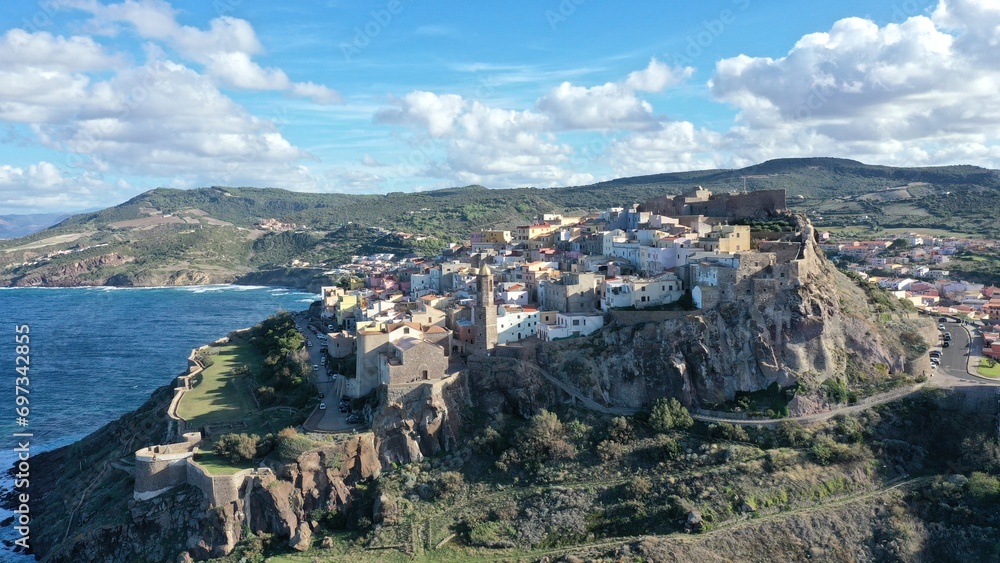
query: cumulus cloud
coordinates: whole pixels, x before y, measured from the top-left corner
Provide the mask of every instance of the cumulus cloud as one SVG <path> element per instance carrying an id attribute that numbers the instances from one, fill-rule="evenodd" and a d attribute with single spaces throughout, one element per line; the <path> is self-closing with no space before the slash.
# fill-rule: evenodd
<path id="1" fill-rule="evenodd" d="M 566 81 L 536 100 L 533 108 L 521 110 L 498 108 L 457 95 L 420 91 L 411 92 L 375 113 L 375 123 L 407 126 L 418 132 L 411 141 L 421 142 L 421 135 L 443 142 L 444 159 L 428 156 L 419 172 L 434 177 L 454 179 L 458 183 L 486 183 L 504 185 L 555 185 L 593 182 L 596 178 L 591 172 L 575 171 L 574 160 L 578 155 L 570 143 L 559 141 L 558 134 L 570 131 L 602 130 L 647 131 L 663 128 L 661 120 L 654 115 L 652 105 L 636 96 L 638 91 L 659 92 L 689 76 L 693 69 L 676 69 L 652 59 L 646 68 L 631 73 L 623 80 L 590 87 L 578 86 Z"/>
<path id="2" fill-rule="evenodd" d="M 583 87 L 564 82 L 536 102 L 536 108 L 549 116 L 557 127 L 568 130 L 605 129 L 623 129 L 628 130 L 658 128 L 659 123 L 650 103 L 636 96 L 637 91 L 659 92 L 670 86 L 678 83 L 693 73 L 693 68 L 672 68 L 654 58 L 645 69 L 630 73 L 625 80 L 592 87 Z"/>
<path id="3" fill-rule="evenodd" d="M 729 134 L 744 154 L 760 154 L 762 145 L 773 144 L 774 139 L 804 143 L 780 145 L 786 156 L 808 146 L 818 154 L 844 154 L 888 163 L 899 160 L 906 164 L 939 163 L 952 159 L 989 164 L 981 156 L 994 153 L 995 137 L 988 133 L 1000 124 L 1000 63 L 994 53 L 1000 40 L 1000 3 L 969 0 L 942 0 L 930 16 L 917 16 L 881 27 L 860 17 L 838 20 L 829 31 L 806 35 L 782 58 L 751 57 L 743 55 L 719 61 L 709 87 L 713 95 L 739 109 L 738 124 Z M 964 147 L 958 155 L 953 148 Z"/>
<path id="4" fill-rule="evenodd" d="M 222 86 L 250 90 L 281 90 L 292 96 L 308 98 L 319 104 L 339 103 L 342 99 L 335 91 L 323 85 L 293 82 L 282 69 L 266 68 L 253 61 L 253 55 L 261 54 L 264 50 L 252 26 L 246 20 L 225 16 L 212 19 L 206 30 L 179 24 L 176 20 L 176 10 L 164 0 L 126 0 L 122 3 L 105 5 L 95 0 L 79 0 L 71 5 L 93 15 L 91 26 L 96 30 L 108 33 L 121 31 L 114 26 L 129 25 L 143 38 L 160 41 L 172 47 L 185 58 L 204 65 L 206 73 Z"/>
<path id="5" fill-rule="evenodd" d="M 117 200 L 125 199 L 131 192 L 125 182 L 115 185 L 108 184 L 96 174 L 85 173 L 67 177 L 55 164 L 45 161 L 25 166 L 0 165 L 0 207 L 7 212 L 29 213 L 61 208 L 66 209 L 78 209 L 106 204 L 108 195 Z"/>

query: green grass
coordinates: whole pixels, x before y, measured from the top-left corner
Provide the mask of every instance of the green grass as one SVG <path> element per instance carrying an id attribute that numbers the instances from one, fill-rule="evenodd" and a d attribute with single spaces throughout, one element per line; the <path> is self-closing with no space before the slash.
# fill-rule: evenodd
<path id="1" fill-rule="evenodd" d="M 195 388 L 186 392 L 178 405 L 177 414 L 188 422 L 190 427 L 196 428 L 209 424 L 244 420 L 249 414 L 258 412 L 242 376 L 233 375 L 232 370 L 241 365 L 248 365 L 252 372 L 256 372 L 260 364 L 260 359 L 247 342 L 235 342 L 220 347 L 218 354 L 212 356 L 214 363 L 202 372 L 202 382 Z"/>
<path id="2" fill-rule="evenodd" d="M 986 358 L 982 358 L 980 362 L 979 369 L 979 374 L 986 377 L 996 378 L 1000 378 L 1000 363 L 994 363 L 993 367 L 989 367 L 989 363 Z"/>
<path id="3" fill-rule="evenodd" d="M 232 475 L 244 469 L 256 467 L 255 463 L 250 461 L 239 464 L 234 464 L 212 452 L 205 452 L 199 451 L 195 456 L 194 460 L 201 466 L 205 468 L 211 475 Z"/>

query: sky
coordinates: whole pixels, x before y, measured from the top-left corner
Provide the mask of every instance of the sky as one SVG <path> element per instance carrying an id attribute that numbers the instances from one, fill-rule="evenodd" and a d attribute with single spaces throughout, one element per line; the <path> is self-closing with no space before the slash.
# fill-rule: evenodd
<path id="1" fill-rule="evenodd" d="M 783 157 L 831 156 L 897 166 L 971 164 L 1000 169 L 1000 0 L 819 0 L 807 3 L 778 0 L 640 1 L 621 3 L 598 0 L 521 0 L 470 2 L 413 0 L 266 2 L 258 0 L 166 1 L 37 0 L 5 3 L 0 19 L 0 214 L 71 211 L 111 206 L 155 187 L 258 186 L 313 192 L 383 193 L 479 184 L 492 188 L 579 185 L 620 177 L 708 168 L 736 168 Z"/>

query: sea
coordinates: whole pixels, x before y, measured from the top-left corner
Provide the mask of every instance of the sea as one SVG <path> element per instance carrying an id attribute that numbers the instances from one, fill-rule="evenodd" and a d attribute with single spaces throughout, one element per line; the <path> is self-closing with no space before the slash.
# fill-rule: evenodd
<path id="1" fill-rule="evenodd" d="M 248 327 L 277 312 L 306 310 L 320 295 L 287 288 L 227 285 L 199 286 L 143 288 L 0 288 L 0 472 L 0 487 L 8 491 L 14 486 L 6 471 L 16 462 L 17 433 L 29 433 L 31 455 L 70 444 L 143 404 L 154 389 L 169 383 L 186 369 L 190 350 L 219 338 L 238 328 Z M 24 387 L 27 405 L 16 405 L 17 361 L 19 356 L 28 356 L 29 385 Z M 16 537 L 9 511 L 0 509 L 0 539 L 11 540 Z M 33 561 L 30 557 L 20 556 L 0 546 L 0 561 Z M 28 326 L 28 348 L 17 349 L 18 326 Z M 22 418 L 16 409 L 27 406 L 28 412 Z"/>

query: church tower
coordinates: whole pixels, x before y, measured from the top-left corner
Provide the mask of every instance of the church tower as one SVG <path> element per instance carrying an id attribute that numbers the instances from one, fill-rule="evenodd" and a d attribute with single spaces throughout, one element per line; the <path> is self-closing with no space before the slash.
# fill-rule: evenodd
<path id="1" fill-rule="evenodd" d="M 474 312 L 475 322 L 475 350 L 480 353 L 490 353 L 496 346 L 498 341 L 497 322 L 497 311 L 494 299 L 494 284 L 492 272 L 487 264 L 483 264 L 477 275 L 478 289 L 479 290 L 477 305 Z"/>

